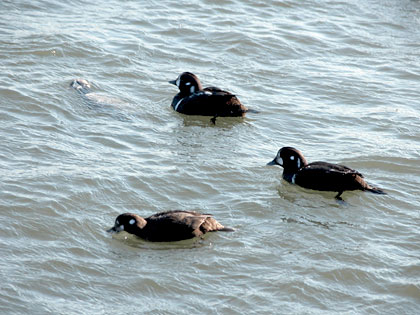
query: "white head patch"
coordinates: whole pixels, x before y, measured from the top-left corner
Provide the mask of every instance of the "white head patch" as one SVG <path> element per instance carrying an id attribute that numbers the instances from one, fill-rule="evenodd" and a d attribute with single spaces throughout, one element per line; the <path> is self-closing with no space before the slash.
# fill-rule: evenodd
<path id="1" fill-rule="evenodd" d="M 301 165 L 300 160 L 300 159 L 297 159 L 297 167 L 300 168 L 300 163 Z"/>
<path id="2" fill-rule="evenodd" d="M 190 89 L 190 93 L 192 93 L 192 95 L 195 91 L 195 86 L 191 86 Z"/>
<path id="3" fill-rule="evenodd" d="M 130 225 L 133 225 L 135 223 L 135 219 L 131 219 L 129 222 Z"/>
<path id="4" fill-rule="evenodd" d="M 179 76 L 176 81 L 176 84 L 179 88 L 180 82 L 180 76 Z"/>
<path id="5" fill-rule="evenodd" d="M 280 156 L 279 158 L 278 156 L 277 161 L 279 165 L 283 165 L 283 160 Z"/>

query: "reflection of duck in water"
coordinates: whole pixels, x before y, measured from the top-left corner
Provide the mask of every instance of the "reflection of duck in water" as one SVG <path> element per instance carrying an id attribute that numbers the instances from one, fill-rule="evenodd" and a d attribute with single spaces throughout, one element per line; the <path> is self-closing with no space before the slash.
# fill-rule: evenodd
<path id="1" fill-rule="evenodd" d="M 235 231 L 231 228 L 225 227 L 218 222 L 209 214 L 203 214 L 191 211 L 183 211 L 177 210 L 158 213 L 146 218 L 143 218 L 136 214 L 126 213 L 120 215 L 116 218 L 114 226 L 106 232 L 116 233 L 123 231 L 133 234 L 145 240 L 156 242 L 166 242 L 183 240 L 201 236 L 208 232 L 221 231 Z"/>
<path id="2" fill-rule="evenodd" d="M 217 117 L 244 117 L 246 112 L 251 111 L 242 104 L 237 97 L 229 92 L 220 89 L 216 87 L 211 87 L 203 88 L 201 83 L 197 76 L 189 72 L 185 72 L 180 74 L 177 79 L 168 82 L 175 85 L 179 88 L 180 92 L 173 98 L 171 106 L 178 112 L 189 115 L 213 116 L 212 121 L 214 123 Z"/>

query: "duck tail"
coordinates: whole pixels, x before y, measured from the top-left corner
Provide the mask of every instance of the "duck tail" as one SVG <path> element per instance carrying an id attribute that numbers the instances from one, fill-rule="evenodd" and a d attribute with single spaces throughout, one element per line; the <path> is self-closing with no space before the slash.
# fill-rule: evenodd
<path id="1" fill-rule="evenodd" d="M 378 194 L 386 195 L 387 193 L 381 189 L 376 187 L 370 186 L 369 186 L 364 190 L 366 190 L 373 193 Z"/>

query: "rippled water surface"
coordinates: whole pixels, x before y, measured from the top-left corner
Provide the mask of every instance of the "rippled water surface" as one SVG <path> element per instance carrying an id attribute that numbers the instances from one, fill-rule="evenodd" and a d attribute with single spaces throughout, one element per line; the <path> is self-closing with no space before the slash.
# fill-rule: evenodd
<path id="1" fill-rule="evenodd" d="M 0 313 L 65 314 L 212 313 L 216 314 L 341 313 L 416 314 L 420 308 L 420 161 L 420 2 L 416 0 L 284 1 L 219 0 L 215 1 L 2 1 L 0 5 L 0 223 Z M 121 212 L 134 212 L 144 216 L 171 209 L 196 210 L 213 214 L 222 224 L 236 228 L 234 233 L 213 233 L 203 239 L 161 244 L 149 243 L 124 236 L 113 238 L 105 232 Z M 387 196 L 358 192 L 344 192 L 345 204 L 334 201 L 334 193 L 320 193 L 293 186 L 281 180 L 282 169 L 266 166 L 280 147 L 288 145 L 300 149 L 309 161 L 322 160 L 343 164 L 361 171 L 369 182 L 386 190 Z M 197 73 L 204 86 L 218 86 L 236 94 L 245 105 L 260 112 L 243 118 L 219 118 L 215 126 L 205 117 L 183 116 L 169 107 L 177 88 L 167 83 L 184 71 Z M 93 94 L 83 96 L 69 86 L 74 77 L 90 80 Z"/>

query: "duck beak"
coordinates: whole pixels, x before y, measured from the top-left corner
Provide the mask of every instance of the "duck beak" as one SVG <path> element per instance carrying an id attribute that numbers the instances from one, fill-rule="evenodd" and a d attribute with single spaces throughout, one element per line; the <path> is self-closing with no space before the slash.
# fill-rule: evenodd
<path id="1" fill-rule="evenodd" d="M 269 166 L 271 166 L 278 165 L 276 161 L 276 159 L 275 159 L 270 162 L 266 164 Z"/>
<path id="2" fill-rule="evenodd" d="M 106 231 L 107 232 L 112 234 L 117 232 L 116 228 L 115 227 L 115 226 L 111 228 Z"/>
<path id="3" fill-rule="evenodd" d="M 175 85 L 177 85 L 176 82 L 176 80 L 170 80 L 172 81 L 168 81 L 168 83 Z"/>
<path id="4" fill-rule="evenodd" d="M 112 234 L 120 232 L 123 230 L 124 230 L 124 226 L 122 225 L 118 226 L 115 226 L 107 230 L 107 232 Z"/>

